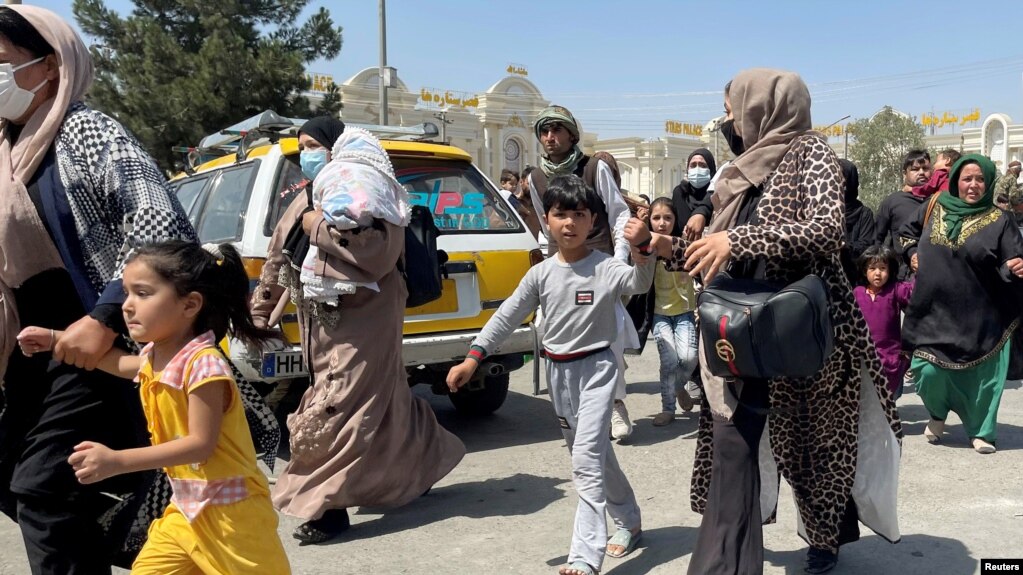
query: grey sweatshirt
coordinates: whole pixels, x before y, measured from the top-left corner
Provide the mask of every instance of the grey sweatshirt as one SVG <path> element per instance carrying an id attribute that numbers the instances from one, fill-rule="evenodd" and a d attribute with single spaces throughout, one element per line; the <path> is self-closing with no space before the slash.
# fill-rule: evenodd
<path id="1" fill-rule="evenodd" d="M 605 253 L 593 251 L 586 257 L 571 264 L 563 262 L 556 255 L 531 268 L 509 299 L 504 302 L 484 327 L 473 345 L 486 351 L 494 349 L 512 333 L 539 304 L 543 310 L 543 345 L 548 351 L 560 355 L 590 351 L 610 346 L 616 339 L 618 332 L 615 304 L 622 296 L 648 292 L 653 278 L 655 259 L 651 258 L 646 265 L 633 267 Z"/>

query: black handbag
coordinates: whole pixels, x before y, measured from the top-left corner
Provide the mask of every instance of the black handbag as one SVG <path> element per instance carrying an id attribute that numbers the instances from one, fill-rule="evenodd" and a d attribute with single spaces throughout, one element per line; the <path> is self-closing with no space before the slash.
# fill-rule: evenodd
<path id="1" fill-rule="evenodd" d="M 833 331 L 829 310 L 826 285 L 820 277 L 811 274 L 784 287 L 760 280 L 734 278 L 722 272 L 713 279 L 698 296 L 699 329 L 709 370 L 718 377 L 749 379 L 766 379 L 778 377 L 809 377 L 821 370 L 833 350 Z"/>

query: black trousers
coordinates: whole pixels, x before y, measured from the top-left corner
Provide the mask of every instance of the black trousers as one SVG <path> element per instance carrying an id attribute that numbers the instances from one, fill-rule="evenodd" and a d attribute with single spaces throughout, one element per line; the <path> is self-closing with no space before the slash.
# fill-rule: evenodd
<path id="1" fill-rule="evenodd" d="M 19 495 L 17 507 L 18 522 L 21 530 L 32 575 L 110 575 L 114 551 L 104 531 L 97 526 L 97 518 L 105 505 L 109 506 L 109 498 L 98 494 L 90 494 L 84 498 L 81 493 L 74 501 L 64 502 L 55 497 L 41 498 Z"/>
<path id="2" fill-rule="evenodd" d="M 116 450 L 148 445 L 144 419 L 136 389 L 130 382 L 97 371 L 89 372 L 49 361 L 44 357 L 25 358 L 15 351 L 4 378 L 5 409 L 0 418 L 0 508 L 20 525 L 33 575 L 108 574 L 115 554 L 119 552 L 142 499 L 140 495 L 150 477 L 145 474 L 132 474 L 115 477 L 93 485 L 80 485 L 67 459 L 81 441 L 95 441 Z M 105 493 L 134 496 L 131 503 L 113 517 L 100 518 L 119 502 Z"/>
<path id="3" fill-rule="evenodd" d="M 712 478 L 696 544 L 688 569 L 689 575 L 758 575 L 763 573 L 763 559 L 762 516 L 760 508 L 760 495 L 759 446 L 767 416 L 754 410 L 768 408 L 768 385 L 766 381 L 749 381 L 744 384 L 739 398 L 740 403 L 730 422 L 714 417 Z"/>

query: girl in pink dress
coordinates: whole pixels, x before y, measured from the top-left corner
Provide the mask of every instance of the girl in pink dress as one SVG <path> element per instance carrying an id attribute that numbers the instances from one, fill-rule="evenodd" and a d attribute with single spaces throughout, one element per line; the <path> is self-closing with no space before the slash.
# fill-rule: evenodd
<path id="1" fill-rule="evenodd" d="M 855 287 L 854 295 L 866 321 L 887 379 L 889 388 L 896 399 L 902 396 L 904 376 L 909 368 L 910 358 L 902 352 L 901 323 L 901 312 L 908 307 L 913 289 L 913 281 L 897 281 L 899 262 L 894 252 L 886 246 L 872 246 L 863 253 L 858 262 L 858 267 L 867 284 Z"/>

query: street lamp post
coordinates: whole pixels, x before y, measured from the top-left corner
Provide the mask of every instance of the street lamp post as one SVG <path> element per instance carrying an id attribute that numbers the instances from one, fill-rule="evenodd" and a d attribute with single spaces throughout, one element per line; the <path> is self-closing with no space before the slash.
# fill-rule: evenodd
<path id="1" fill-rule="evenodd" d="M 379 0 L 380 61 L 379 66 L 379 105 L 380 107 L 379 120 L 380 125 L 388 125 L 388 111 L 387 90 L 389 79 L 385 77 L 388 73 L 386 66 L 386 37 L 385 0 Z"/>

